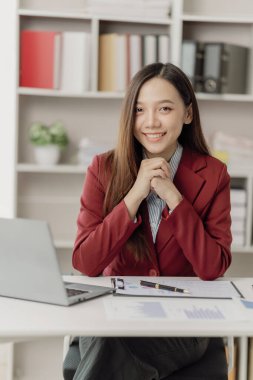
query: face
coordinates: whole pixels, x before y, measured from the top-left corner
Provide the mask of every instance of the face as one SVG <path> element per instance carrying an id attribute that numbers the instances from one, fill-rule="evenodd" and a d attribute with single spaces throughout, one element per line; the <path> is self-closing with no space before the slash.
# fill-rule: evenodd
<path id="1" fill-rule="evenodd" d="M 192 119 L 192 106 L 186 107 L 177 89 L 169 82 L 163 78 L 154 77 L 143 84 L 140 90 L 136 106 L 136 115 L 134 129 L 134 135 L 143 147 L 148 158 L 157 157 L 163 157 L 168 161 L 175 151 L 177 146 L 177 142 L 178 138 L 181 133 L 184 124 L 189 124 Z"/>

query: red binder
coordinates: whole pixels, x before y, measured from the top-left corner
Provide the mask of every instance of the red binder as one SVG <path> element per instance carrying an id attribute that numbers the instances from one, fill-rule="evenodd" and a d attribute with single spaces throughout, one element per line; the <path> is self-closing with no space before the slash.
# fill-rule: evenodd
<path id="1" fill-rule="evenodd" d="M 53 31 L 46 31 L 24 30 L 21 32 L 20 51 L 20 86 L 30 87 L 47 88 L 52 89 L 59 88 L 59 81 L 61 45 L 61 33 Z"/>

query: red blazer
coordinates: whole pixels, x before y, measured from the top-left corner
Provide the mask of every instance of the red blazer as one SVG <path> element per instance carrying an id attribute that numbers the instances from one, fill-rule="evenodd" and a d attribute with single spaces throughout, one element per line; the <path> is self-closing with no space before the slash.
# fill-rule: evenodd
<path id="1" fill-rule="evenodd" d="M 230 211 L 230 179 L 225 165 L 213 157 L 201 155 L 184 148 L 182 157 L 174 179 L 174 183 L 184 198 L 169 216 L 168 208 L 164 209 L 155 244 L 153 243 L 146 201 L 143 201 L 139 209 L 136 224 L 130 218 L 126 206 L 123 200 L 103 219 L 103 205 L 107 180 L 99 173 L 104 173 L 105 155 L 96 156 L 88 169 L 81 198 L 81 207 L 77 222 L 78 226 L 78 231 L 73 253 L 73 267 L 83 273 L 90 276 L 106 275 L 171 276 L 198 276 L 203 279 L 210 280 L 222 276 L 231 263 L 230 245 L 232 240 L 230 228 L 231 224 Z M 137 263 L 132 254 L 125 249 L 125 244 L 131 234 L 143 222 L 151 252 L 151 258 Z"/>

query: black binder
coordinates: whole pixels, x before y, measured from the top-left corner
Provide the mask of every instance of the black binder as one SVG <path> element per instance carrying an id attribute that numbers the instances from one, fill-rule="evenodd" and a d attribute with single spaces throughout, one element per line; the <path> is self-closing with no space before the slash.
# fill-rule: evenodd
<path id="1" fill-rule="evenodd" d="M 200 42 L 193 40 L 183 40 L 182 47 L 181 63 L 181 67 L 185 74 L 187 75 L 191 82 L 193 87 L 196 92 L 201 92 L 203 88 L 203 80 L 202 76 L 203 68 L 204 48 L 204 44 Z"/>
<path id="2" fill-rule="evenodd" d="M 209 93 L 246 93 L 246 85 L 248 61 L 248 48 L 226 43 L 205 43 L 204 48 L 203 80 L 203 91 Z"/>

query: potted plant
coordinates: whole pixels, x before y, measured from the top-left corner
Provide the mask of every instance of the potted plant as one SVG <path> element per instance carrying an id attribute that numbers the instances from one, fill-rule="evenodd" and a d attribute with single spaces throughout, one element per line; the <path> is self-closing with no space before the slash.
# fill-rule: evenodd
<path id="1" fill-rule="evenodd" d="M 48 126 L 40 122 L 34 122 L 31 126 L 29 130 L 29 137 L 30 141 L 34 146 L 35 159 L 38 164 L 43 165 L 53 165 L 58 163 L 60 158 L 61 151 L 67 146 L 69 141 L 67 133 L 62 123 L 58 121 Z"/>

